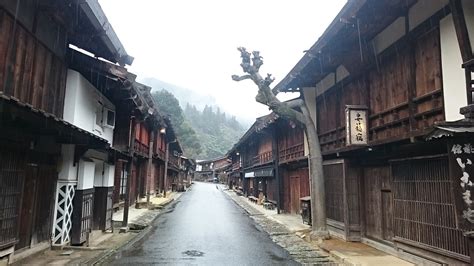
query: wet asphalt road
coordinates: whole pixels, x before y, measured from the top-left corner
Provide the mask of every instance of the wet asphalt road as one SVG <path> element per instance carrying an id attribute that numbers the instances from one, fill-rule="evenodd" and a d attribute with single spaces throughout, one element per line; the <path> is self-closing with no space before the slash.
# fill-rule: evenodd
<path id="1" fill-rule="evenodd" d="M 273 242 L 268 235 L 259 228 L 247 215 L 244 210 L 239 207 L 214 184 L 208 183 L 195 183 L 191 189 L 170 205 L 164 211 L 155 221 L 149 234 L 128 248 L 114 255 L 106 264 L 157 264 L 180 265 L 298 265 L 289 257 L 289 253 Z"/>

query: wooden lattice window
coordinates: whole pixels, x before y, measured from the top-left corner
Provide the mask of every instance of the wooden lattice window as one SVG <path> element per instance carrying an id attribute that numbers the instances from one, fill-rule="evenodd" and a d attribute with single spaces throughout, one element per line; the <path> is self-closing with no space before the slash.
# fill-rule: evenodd
<path id="1" fill-rule="evenodd" d="M 22 189 L 25 176 L 24 170 L 25 166 L 23 160 L 24 156 L 20 156 L 17 153 L 3 150 L 0 154 L 0 248 L 12 245 L 17 242 L 17 237 L 19 221 L 18 219 L 21 199 Z"/>
<path id="2" fill-rule="evenodd" d="M 467 241 L 456 225 L 456 215 L 451 182 L 449 176 L 448 158 L 444 156 L 428 158 L 404 160 L 392 163 L 394 207 L 394 232 L 396 241 L 403 242 L 440 253 L 460 258 L 466 258 L 469 254 Z"/>

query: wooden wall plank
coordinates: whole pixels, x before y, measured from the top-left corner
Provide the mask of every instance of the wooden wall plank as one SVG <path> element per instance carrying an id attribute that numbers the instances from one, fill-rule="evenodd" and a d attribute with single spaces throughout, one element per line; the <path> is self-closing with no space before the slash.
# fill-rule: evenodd
<path id="1" fill-rule="evenodd" d="M 23 102 L 31 102 L 30 95 L 31 86 L 33 78 L 33 68 L 35 55 L 35 51 L 36 43 L 34 39 L 28 38 L 27 41 L 26 49 L 25 64 L 24 71 L 22 75 L 22 87 L 20 100 Z"/>
<path id="2" fill-rule="evenodd" d="M 49 110 L 50 98 L 50 92 L 52 76 L 53 72 L 52 70 L 53 58 L 52 54 L 48 53 L 47 52 L 43 68 L 44 66 L 44 71 L 42 85 L 42 90 L 41 103 L 39 107 L 43 110 L 47 111 L 51 113 L 51 110 Z"/>
<path id="3" fill-rule="evenodd" d="M 0 11 L 0 36 L 2 36 L 2 38 L 0 38 L 0 62 L 7 62 L 8 49 L 11 38 L 12 25 L 12 21 L 7 18 L 9 18 L 5 13 L 5 11 L 1 10 Z M 5 79 L 6 63 L 0 63 L 0 91 L 4 91 Z"/>
<path id="4" fill-rule="evenodd" d="M 25 49 L 26 43 L 26 33 L 21 27 L 17 27 L 15 34 L 15 41 L 14 48 L 11 52 L 15 54 L 13 64 L 14 68 L 12 69 L 13 71 L 12 93 L 15 98 L 20 99 L 21 97 L 22 85 L 22 81 L 21 76 L 24 70 L 24 62 L 26 55 Z"/>
<path id="5" fill-rule="evenodd" d="M 44 67 L 46 54 L 46 49 L 41 45 L 37 45 L 36 53 L 35 57 L 36 57 L 35 61 L 34 70 L 33 86 L 31 92 L 31 103 L 35 108 L 40 108 L 42 102 L 43 90 L 44 73 L 45 69 Z"/>

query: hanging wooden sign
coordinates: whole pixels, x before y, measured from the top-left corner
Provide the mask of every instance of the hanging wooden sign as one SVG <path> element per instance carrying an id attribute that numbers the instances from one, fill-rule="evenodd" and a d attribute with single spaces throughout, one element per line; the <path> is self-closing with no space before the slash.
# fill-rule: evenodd
<path id="1" fill-rule="evenodd" d="M 366 106 L 356 105 L 346 105 L 346 146 L 357 145 L 368 145 L 368 109 Z"/>

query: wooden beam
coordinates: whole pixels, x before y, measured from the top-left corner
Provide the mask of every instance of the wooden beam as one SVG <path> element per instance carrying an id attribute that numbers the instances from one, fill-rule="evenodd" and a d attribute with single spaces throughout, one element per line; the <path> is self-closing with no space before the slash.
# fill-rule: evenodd
<path id="1" fill-rule="evenodd" d="M 460 50 L 463 62 L 469 61 L 473 56 L 468 33 L 467 30 L 466 23 L 463 11 L 461 0 L 451 0 L 449 2 L 452 14 L 457 37 Z"/>
<path id="2" fill-rule="evenodd" d="M 136 75 L 132 73 L 128 72 L 126 68 L 110 63 L 97 59 L 81 53 L 77 51 L 72 49 L 68 49 L 68 55 L 70 66 L 71 68 L 80 70 L 85 69 L 89 72 L 91 68 L 96 70 L 100 73 L 108 75 L 122 79 L 122 80 L 135 81 Z"/>

